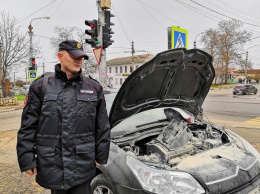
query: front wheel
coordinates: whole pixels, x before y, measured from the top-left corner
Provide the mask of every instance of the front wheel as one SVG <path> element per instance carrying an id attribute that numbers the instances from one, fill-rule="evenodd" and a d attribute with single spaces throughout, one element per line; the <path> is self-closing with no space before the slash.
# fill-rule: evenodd
<path id="1" fill-rule="evenodd" d="M 92 181 L 91 184 L 91 194 L 114 194 L 113 188 L 111 182 L 103 175 L 105 174 L 101 174 L 97 175 Z"/>
<path id="2" fill-rule="evenodd" d="M 255 90 L 254 94 L 257 94 L 257 90 Z"/>

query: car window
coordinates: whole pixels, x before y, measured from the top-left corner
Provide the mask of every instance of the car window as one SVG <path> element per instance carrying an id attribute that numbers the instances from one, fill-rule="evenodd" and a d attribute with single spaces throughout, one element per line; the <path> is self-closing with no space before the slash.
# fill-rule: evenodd
<path id="1" fill-rule="evenodd" d="M 234 88 L 238 89 L 243 88 L 246 86 L 237 86 Z"/>

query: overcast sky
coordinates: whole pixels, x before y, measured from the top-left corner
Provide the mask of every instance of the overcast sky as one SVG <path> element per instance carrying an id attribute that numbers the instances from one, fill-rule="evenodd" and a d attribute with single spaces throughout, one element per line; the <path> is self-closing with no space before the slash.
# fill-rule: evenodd
<path id="1" fill-rule="evenodd" d="M 115 34 L 113 36 L 114 44 L 107 49 L 107 60 L 114 58 L 131 55 L 131 42 L 134 41 L 136 55 L 147 53 L 155 54 L 162 51 L 167 50 L 167 28 L 171 26 L 179 26 L 188 30 L 189 36 L 189 48 L 192 48 L 195 37 L 202 32 L 210 28 L 217 28 L 218 22 L 222 20 L 227 20 L 234 18 L 244 22 L 244 28 L 253 32 L 253 38 L 260 36 L 260 0 L 163 0 L 111 0 L 112 6 L 111 11 L 115 16 L 111 21 L 116 25 L 112 27 Z M 84 22 L 86 19 L 90 20 L 98 18 L 98 13 L 95 0 L 7 0 L 0 0 L 1 9 L 7 12 L 18 20 L 21 27 L 21 32 L 27 33 L 31 19 L 46 16 L 51 16 L 49 20 L 44 19 L 32 21 L 34 35 L 40 42 L 44 58 L 37 61 L 40 66 L 43 62 L 47 69 L 53 69 L 55 58 L 55 50 L 50 47 L 49 38 L 54 36 L 54 26 L 65 27 L 78 27 L 84 30 L 87 28 Z M 245 46 L 245 50 L 254 45 L 259 45 L 249 49 L 249 58 L 253 61 L 255 69 L 260 69 L 260 37 Z M 197 47 L 202 48 L 199 40 L 200 36 L 197 36 Z"/>

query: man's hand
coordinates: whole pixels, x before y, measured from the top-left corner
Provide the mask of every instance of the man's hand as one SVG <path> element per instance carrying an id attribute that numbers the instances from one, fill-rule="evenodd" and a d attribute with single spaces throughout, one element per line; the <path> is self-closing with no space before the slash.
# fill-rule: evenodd
<path id="1" fill-rule="evenodd" d="M 38 169 L 34 168 L 26 171 L 24 172 L 31 176 L 33 175 L 37 175 L 37 170 Z"/>
<path id="2" fill-rule="evenodd" d="M 96 163 L 96 167 L 100 167 L 98 166 L 102 165 L 96 162 L 94 163 Z"/>

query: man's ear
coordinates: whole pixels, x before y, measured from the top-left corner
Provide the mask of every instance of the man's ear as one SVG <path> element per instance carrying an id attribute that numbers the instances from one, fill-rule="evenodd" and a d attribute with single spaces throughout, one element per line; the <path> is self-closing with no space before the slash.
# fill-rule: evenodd
<path id="1" fill-rule="evenodd" d="M 60 62 L 62 62 L 62 56 L 63 56 L 61 52 L 58 52 L 57 56 Z"/>

